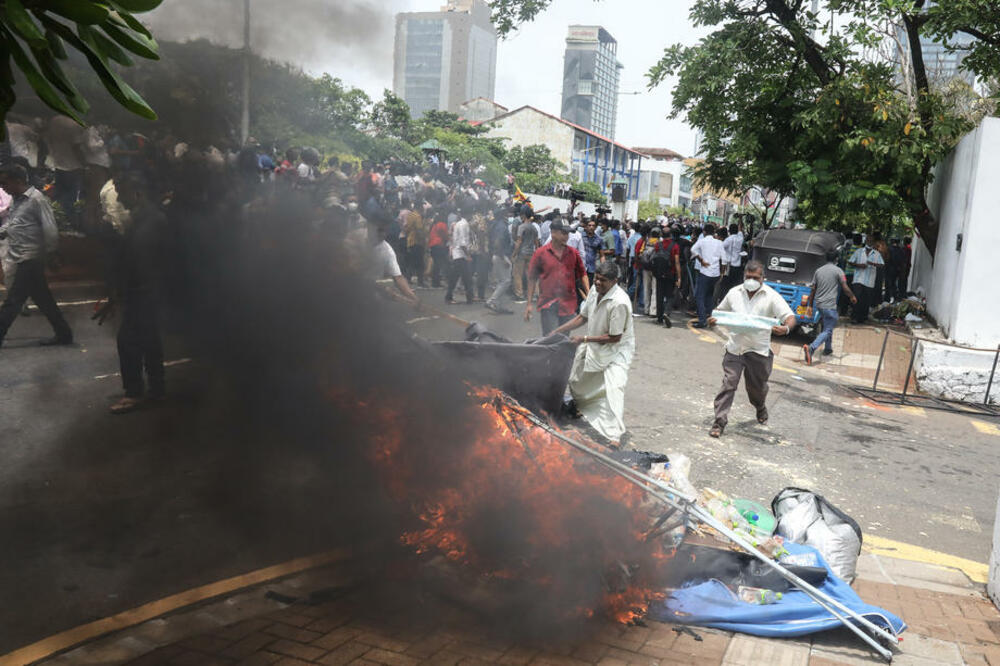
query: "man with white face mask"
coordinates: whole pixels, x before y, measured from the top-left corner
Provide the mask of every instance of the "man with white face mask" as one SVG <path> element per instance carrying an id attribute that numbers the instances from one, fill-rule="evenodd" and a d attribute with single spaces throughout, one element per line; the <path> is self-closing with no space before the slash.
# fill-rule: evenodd
<path id="1" fill-rule="evenodd" d="M 770 344 L 771 335 L 788 335 L 795 326 L 796 318 L 790 307 L 778 293 L 763 283 L 764 266 L 759 261 L 753 260 L 746 265 L 743 283 L 730 290 L 717 309 L 742 314 L 775 319 L 783 323 L 767 329 L 730 330 L 723 362 L 723 381 L 721 389 L 715 400 L 715 419 L 709 434 L 713 437 L 720 437 L 727 425 L 729 412 L 742 375 L 745 381 L 748 398 L 756 410 L 757 421 L 761 424 L 766 424 L 768 420 L 766 405 L 769 378 L 772 370 L 773 356 Z M 713 327 L 716 322 L 714 317 L 707 322 Z"/>

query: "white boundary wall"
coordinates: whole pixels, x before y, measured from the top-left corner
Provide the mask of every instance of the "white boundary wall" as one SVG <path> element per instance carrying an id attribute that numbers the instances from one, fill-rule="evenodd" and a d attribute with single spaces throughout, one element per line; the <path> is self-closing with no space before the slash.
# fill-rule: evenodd
<path id="1" fill-rule="evenodd" d="M 995 348 L 1000 342 L 1000 309 L 997 305 L 996 285 L 1000 283 L 1000 164 L 1000 118 L 988 118 L 974 131 L 965 137 L 956 148 L 935 170 L 935 179 L 928 196 L 931 209 L 940 224 L 938 247 L 933 265 L 925 246 L 918 240 L 914 242 L 913 269 L 910 278 L 910 290 L 922 287 L 927 298 L 928 309 L 948 338 L 960 344 L 983 348 Z M 961 251 L 956 248 L 961 233 Z"/>
<path id="2" fill-rule="evenodd" d="M 1000 308 L 995 286 L 1000 283 L 1000 150 L 1000 118 L 989 118 L 961 141 L 954 151 L 935 168 L 935 179 L 928 196 L 930 207 L 940 225 L 938 245 L 934 262 L 922 241 L 915 239 L 913 247 L 913 265 L 909 285 L 910 290 L 922 289 L 927 299 L 928 310 L 950 341 L 971 347 L 995 349 L 1000 342 Z M 982 402 L 994 354 L 922 344 L 916 367 L 920 388 L 934 395 L 951 399 Z M 1000 387 L 995 379 L 990 402 L 1000 403 Z"/>

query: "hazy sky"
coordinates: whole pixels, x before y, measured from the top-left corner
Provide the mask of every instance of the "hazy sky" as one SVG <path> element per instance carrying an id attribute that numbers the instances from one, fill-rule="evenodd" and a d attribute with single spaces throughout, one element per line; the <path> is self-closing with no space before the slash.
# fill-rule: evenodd
<path id="1" fill-rule="evenodd" d="M 618 41 L 618 57 L 624 66 L 621 90 L 642 95 L 621 95 L 616 139 L 628 145 L 669 148 L 685 154 L 693 153 L 695 134 L 682 120 L 668 120 L 671 82 L 647 93 L 645 73 L 659 58 L 665 46 L 677 42 L 692 44 L 700 37 L 687 20 L 689 0 L 554 0 L 548 11 L 500 43 L 496 101 L 512 109 L 528 103 L 556 115 L 560 114 L 563 59 L 567 27 L 575 23 L 603 25 Z M 255 48 L 267 56 L 292 62 L 312 73 L 328 72 L 378 98 L 384 89 L 392 87 L 394 16 L 399 11 L 437 11 L 445 0 L 252 0 Z M 205 37 L 234 46 L 241 41 L 241 0 L 168 0 L 148 17 L 150 24 L 162 39 Z"/>

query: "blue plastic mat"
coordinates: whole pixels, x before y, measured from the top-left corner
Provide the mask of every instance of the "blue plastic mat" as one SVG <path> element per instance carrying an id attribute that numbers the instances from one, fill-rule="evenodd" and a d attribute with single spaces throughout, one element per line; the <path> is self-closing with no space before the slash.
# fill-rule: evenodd
<path id="1" fill-rule="evenodd" d="M 657 621 L 698 625 L 765 637 L 795 637 L 841 627 L 840 621 L 799 589 L 791 589 L 776 603 L 768 605 L 750 604 L 742 601 L 720 581 L 710 580 L 677 589 L 667 600 L 650 605 L 648 617 Z M 906 624 L 902 619 L 885 610 L 865 603 L 849 585 L 832 573 L 819 552 L 808 546 L 786 542 L 786 548 L 795 560 L 795 564 L 826 567 L 829 577 L 817 588 L 874 623 L 898 634 L 906 630 Z"/>

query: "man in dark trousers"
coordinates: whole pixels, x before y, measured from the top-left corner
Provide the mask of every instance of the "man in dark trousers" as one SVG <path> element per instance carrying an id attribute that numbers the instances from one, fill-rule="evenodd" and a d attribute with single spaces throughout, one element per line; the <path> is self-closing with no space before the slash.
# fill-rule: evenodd
<path id="1" fill-rule="evenodd" d="M 669 316 L 673 306 L 674 289 L 680 287 L 680 246 L 669 236 L 662 238 L 659 228 L 654 228 L 650 233 L 650 237 L 646 242 L 652 244 L 653 250 L 651 260 L 652 274 L 656 282 L 655 310 L 658 323 L 669 328 L 673 326 Z"/>
<path id="2" fill-rule="evenodd" d="M 117 341 L 121 374 L 125 396 L 111 407 L 112 413 L 120 414 L 133 411 L 145 401 L 163 399 L 165 392 L 163 349 L 159 323 L 163 271 L 166 216 L 150 199 L 148 182 L 139 174 L 130 174 L 115 181 L 119 199 L 130 212 L 130 222 L 119 241 L 113 275 L 113 302 L 121 303 L 122 315 Z M 143 377 L 144 368 L 148 386 Z"/>
<path id="3" fill-rule="evenodd" d="M 0 168 L 0 186 L 13 197 L 6 221 L 0 229 L 0 238 L 6 238 L 8 245 L 8 258 L 16 267 L 14 280 L 0 309 L 0 345 L 13 322 L 22 311 L 29 296 L 49 321 L 55 333 L 54 337 L 39 343 L 45 346 L 73 344 L 73 335 L 51 293 L 44 274 L 46 258 L 56 250 L 58 243 L 58 231 L 51 206 L 43 194 L 28 184 L 27 173 L 22 166 L 14 164 Z"/>
<path id="4" fill-rule="evenodd" d="M 524 317 L 527 322 L 532 316 L 537 283 L 538 302 L 543 336 L 547 336 L 557 328 L 574 318 L 577 309 L 576 284 L 581 281 L 585 293 L 589 292 L 590 286 L 582 259 L 576 250 L 568 246 L 569 228 L 560 218 L 550 225 L 551 242 L 535 251 L 531 259 L 528 271 L 527 303 Z"/>

